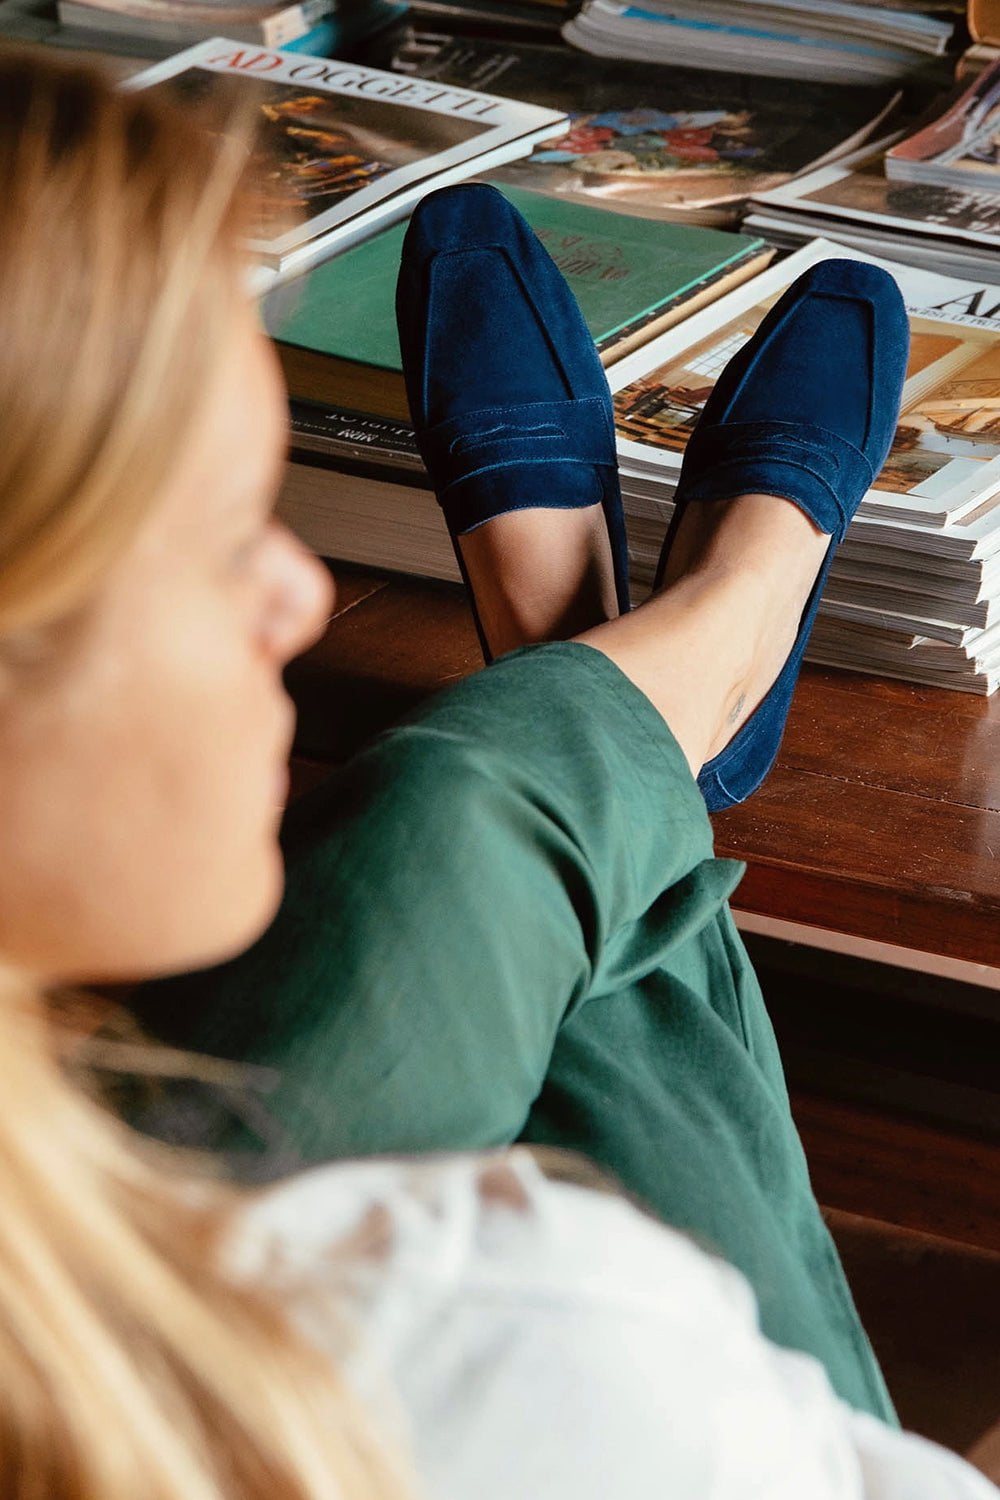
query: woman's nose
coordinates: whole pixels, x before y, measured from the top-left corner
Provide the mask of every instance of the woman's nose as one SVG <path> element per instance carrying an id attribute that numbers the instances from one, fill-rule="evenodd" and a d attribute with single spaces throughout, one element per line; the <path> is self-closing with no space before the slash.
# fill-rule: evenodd
<path id="1" fill-rule="evenodd" d="M 269 652 L 283 663 L 299 654 L 319 638 L 332 612 L 335 596 L 334 584 L 326 568 L 281 523 L 274 523 L 268 562 L 268 605 L 265 618 L 262 643 Z"/>

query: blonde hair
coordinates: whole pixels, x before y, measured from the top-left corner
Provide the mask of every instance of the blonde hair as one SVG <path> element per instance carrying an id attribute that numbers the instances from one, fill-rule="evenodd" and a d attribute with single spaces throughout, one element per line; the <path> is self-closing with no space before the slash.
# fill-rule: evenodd
<path id="1" fill-rule="evenodd" d="M 168 1153 L 149 1148 L 69 1082 L 59 1061 L 47 1001 L 12 972 L 0 975 L 0 1496 L 28 1500 L 331 1500 L 367 1500 L 401 1493 L 400 1483 L 333 1366 L 296 1336 L 265 1290 L 238 1285 L 222 1269 L 220 1245 L 244 1202 L 235 1190 L 183 1171 Z M 238 239 L 247 209 L 246 134 L 209 132 L 171 103 L 145 92 L 115 92 L 97 73 L 26 54 L 0 59 L 0 505 L 0 655 L 83 607 L 134 534 L 169 469 L 211 370 L 241 287 Z"/>

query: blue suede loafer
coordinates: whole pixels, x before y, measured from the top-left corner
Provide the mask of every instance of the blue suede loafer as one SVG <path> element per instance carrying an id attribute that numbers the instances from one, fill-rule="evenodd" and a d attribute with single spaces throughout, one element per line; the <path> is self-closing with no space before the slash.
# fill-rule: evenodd
<path id="1" fill-rule="evenodd" d="M 612 401 L 592 337 L 569 286 L 526 220 L 494 187 L 482 184 L 463 184 L 432 192 L 417 205 L 404 240 L 395 299 L 406 389 L 417 441 L 450 532 L 471 599 L 484 655 L 491 659 L 457 538 L 488 521 L 514 509 L 603 506 L 611 547 L 619 609 L 629 609 L 627 544 L 618 479 Z"/>
<path id="2" fill-rule="evenodd" d="M 703 767 L 697 780 L 711 812 L 743 801 L 762 783 L 776 757 L 805 648 L 834 553 L 861 501 L 885 462 L 895 433 L 909 350 L 909 325 L 896 281 L 882 269 L 853 260 L 827 260 L 815 264 L 790 286 L 721 375 L 707 401 L 686 449 L 676 496 L 676 510 L 662 550 L 656 579 L 659 586 L 674 535 L 688 504 L 756 493 L 780 496 L 798 505 L 832 539 L 800 622 L 796 641 L 775 684 L 726 747 Z"/>

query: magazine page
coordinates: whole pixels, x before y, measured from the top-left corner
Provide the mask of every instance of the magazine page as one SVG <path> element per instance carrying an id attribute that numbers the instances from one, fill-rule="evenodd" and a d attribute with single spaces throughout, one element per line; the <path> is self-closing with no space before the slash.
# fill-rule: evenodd
<path id="1" fill-rule="evenodd" d="M 561 112 L 391 73 L 342 60 L 317 58 L 214 39 L 184 51 L 128 80 L 128 87 L 166 85 L 186 99 L 197 100 L 210 96 L 238 108 L 251 104 L 259 113 L 268 169 L 259 226 L 250 248 L 276 266 L 291 252 L 323 235 L 333 249 L 333 233 L 366 215 L 371 229 L 388 220 L 382 209 L 392 201 L 391 217 L 399 217 L 425 181 L 463 166 L 468 176 L 485 157 L 496 159 L 500 148 L 523 149 L 564 120 Z"/>
<path id="2" fill-rule="evenodd" d="M 911 351 L 899 425 L 887 463 L 862 504 L 860 514 L 938 528 L 977 511 L 1000 492 L 1000 290 L 908 266 L 890 264 L 817 240 L 615 366 L 610 370 L 621 461 L 633 471 L 657 471 L 672 484 L 677 480 L 684 447 L 717 376 L 731 357 L 750 337 L 783 291 L 806 267 L 826 258 L 844 257 L 881 263 L 896 278 L 911 316 Z"/>
<path id="3" fill-rule="evenodd" d="M 877 561 L 891 555 L 887 549 L 897 549 L 900 554 L 919 554 L 922 560 L 930 556 L 963 564 L 970 561 L 985 562 L 1000 558 L 1000 509 L 990 500 L 983 509 L 937 530 L 928 530 L 926 526 L 898 520 L 889 523 L 885 519 L 861 514 L 856 515 L 841 550 L 844 555 L 860 557 L 864 547 L 877 549 L 870 560 Z"/>

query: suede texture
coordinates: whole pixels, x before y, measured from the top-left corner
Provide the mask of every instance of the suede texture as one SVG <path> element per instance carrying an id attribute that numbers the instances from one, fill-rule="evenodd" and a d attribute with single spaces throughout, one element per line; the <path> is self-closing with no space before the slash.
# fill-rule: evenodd
<path id="1" fill-rule="evenodd" d="M 903 300 L 893 278 L 880 268 L 849 260 L 826 260 L 810 268 L 788 288 L 747 343 L 727 365 L 709 397 L 686 450 L 677 492 L 675 513 L 662 550 L 656 581 L 660 581 L 679 522 L 689 504 L 755 493 L 777 495 L 796 503 L 832 540 L 802 616 L 795 644 L 771 690 L 723 751 L 704 766 L 697 781 L 711 812 L 743 801 L 761 784 L 776 758 L 807 642 L 837 545 L 887 457 L 896 428 L 909 350 L 909 325 Z"/>
<path id="2" fill-rule="evenodd" d="M 627 544 L 618 478 L 612 403 L 607 381 L 586 322 L 569 287 L 527 221 L 496 189 L 484 184 L 465 184 L 432 192 L 417 206 L 404 241 L 395 301 L 406 388 L 417 441 L 453 539 L 514 509 L 603 507 L 611 545 L 619 609 L 629 609 Z M 456 540 L 456 556 L 469 584 Z"/>

